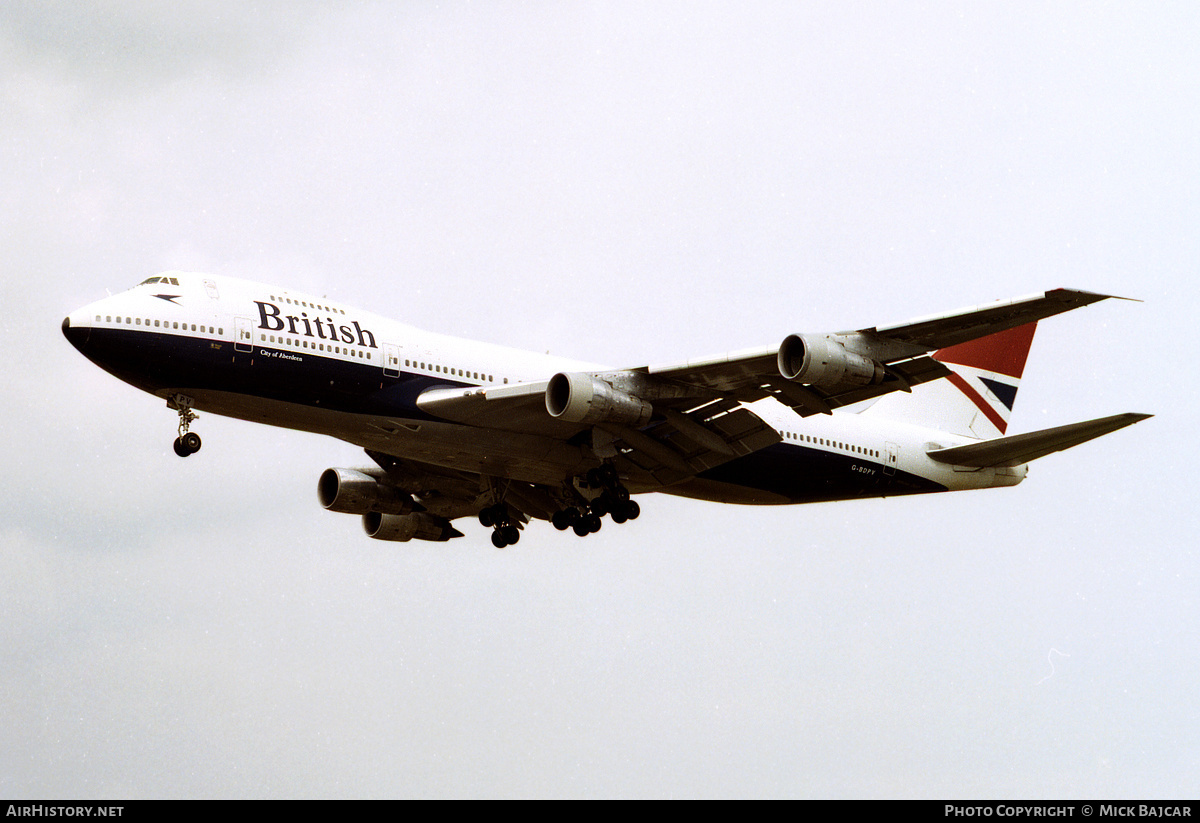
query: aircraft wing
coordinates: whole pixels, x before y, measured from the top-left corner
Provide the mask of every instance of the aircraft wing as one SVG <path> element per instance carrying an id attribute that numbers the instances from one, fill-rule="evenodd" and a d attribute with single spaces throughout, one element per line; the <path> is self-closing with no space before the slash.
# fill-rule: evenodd
<path id="1" fill-rule="evenodd" d="M 963 309 L 945 314 L 917 319 L 904 324 L 823 335 L 849 351 L 893 367 L 899 376 L 910 377 L 906 370 L 916 370 L 911 376 L 923 382 L 946 374 L 929 375 L 932 367 L 905 362 L 930 352 L 1001 332 L 1109 298 L 1114 296 L 1069 289 L 1056 289 L 1044 293 Z M 777 370 L 780 348 L 776 347 L 747 350 L 675 364 L 646 367 L 646 372 L 659 378 L 728 393 L 751 387 L 763 379 L 776 380 L 781 377 Z M 834 399 L 834 407 L 845 405 L 837 392 L 824 392 L 825 399 Z M 903 390 L 902 384 L 887 390 Z M 854 402 L 867 398 L 857 397 Z"/>
<path id="2" fill-rule="evenodd" d="M 791 335 L 778 346 L 743 350 L 671 364 L 571 375 L 557 375 L 550 380 L 491 387 L 432 389 L 419 396 L 417 406 L 430 415 L 455 422 L 566 440 L 587 436 L 610 457 L 624 457 L 662 482 L 676 481 L 779 440 L 777 434 L 741 405 L 772 397 L 803 416 L 822 413 L 947 376 L 951 371 L 930 356 L 931 352 L 1030 323 L 1111 297 L 1079 290 L 1057 289 L 1044 293 L 971 308 L 897 325 L 826 334 Z"/>
<path id="3" fill-rule="evenodd" d="M 1007 330 L 1107 299 L 1116 298 L 1110 295 L 1061 288 L 1042 293 L 915 320 L 900 325 L 860 330 L 859 334 L 882 341 L 908 344 L 926 351 L 945 348 Z"/>

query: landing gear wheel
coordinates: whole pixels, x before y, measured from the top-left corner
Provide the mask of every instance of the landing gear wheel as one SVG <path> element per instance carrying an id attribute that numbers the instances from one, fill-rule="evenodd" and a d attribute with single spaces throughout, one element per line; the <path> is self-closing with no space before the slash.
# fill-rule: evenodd
<path id="1" fill-rule="evenodd" d="M 189 433 L 176 438 L 173 444 L 173 449 L 176 454 L 181 457 L 186 457 L 198 451 L 201 446 L 201 438 L 196 433 Z"/>
<path id="2" fill-rule="evenodd" d="M 516 544 L 520 538 L 520 532 L 515 525 L 508 525 L 498 526 L 492 531 L 491 540 L 495 547 L 500 548 Z"/>
<path id="3" fill-rule="evenodd" d="M 599 494 L 588 502 L 582 515 L 598 518 L 611 514 L 615 523 L 622 523 L 635 518 L 641 510 L 630 500 L 630 492 L 621 481 L 618 471 L 610 462 L 587 470 L 579 481 L 584 488 L 599 490 Z"/>
<path id="4" fill-rule="evenodd" d="M 563 531 L 569 528 L 578 521 L 580 514 L 577 509 L 570 507 L 556 512 L 552 515 L 551 522 L 557 530 Z"/>
<path id="5" fill-rule="evenodd" d="M 496 504 L 484 508 L 479 512 L 478 517 L 480 524 L 486 527 L 500 527 L 504 525 L 508 522 L 509 517 L 507 508 L 502 504 Z"/>

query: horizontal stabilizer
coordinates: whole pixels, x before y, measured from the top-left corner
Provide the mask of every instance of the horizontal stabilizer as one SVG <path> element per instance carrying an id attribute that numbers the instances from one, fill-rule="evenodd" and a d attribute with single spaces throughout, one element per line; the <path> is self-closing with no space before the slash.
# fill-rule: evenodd
<path id="1" fill-rule="evenodd" d="M 1010 436 L 948 448 L 930 450 L 927 455 L 933 460 L 952 465 L 976 467 L 1010 467 L 1020 465 L 1049 454 L 1067 449 L 1087 441 L 1115 431 L 1153 416 L 1148 414 L 1127 413 L 1071 424 L 1035 432 Z"/>

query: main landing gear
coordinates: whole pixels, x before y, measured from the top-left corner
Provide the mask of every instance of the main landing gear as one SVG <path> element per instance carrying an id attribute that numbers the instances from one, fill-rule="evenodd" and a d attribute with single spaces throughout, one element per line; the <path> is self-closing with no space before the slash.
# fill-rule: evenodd
<path id="1" fill-rule="evenodd" d="M 186 457 L 200 450 L 202 443 L 200 435 L 188 431 L 191 422 L 197 419 L 197 415 L 191 410 L 191 399 L 180 395 L 173 395 L 168 401 L 167 406 L 178 411 L 179 417 L 178 437 L 174 441 L 173 447 L 176 454 L 181 457 Z"/>
<path id="2" fill-rule="evenodd" d="M 640 505 L 632 500 L 628 491 L 620 481 L 616 470 L 609 463 L 589 470 L 583 479 L 585 488 L 600 489 L 600 494 L 588 502 L 562 509 L 552 515 L 551 522 L 560 532 L 570 528 L 580 537 L 600 531 L 603 515 L 609 514 L 614 523 L 621 524 L 637 518 L 640 513 Z"/>
<path id="3" fill-rule="evenodd" d="M 520 531 L 511 519 L 507 508 L 502 502 L 480 510 L 478 517 L 479 521 L 484 527 L 494 527 L 491 538 L 493 545 L 497 548 L 504 548 L 517 543 L 520 538 Z"/>

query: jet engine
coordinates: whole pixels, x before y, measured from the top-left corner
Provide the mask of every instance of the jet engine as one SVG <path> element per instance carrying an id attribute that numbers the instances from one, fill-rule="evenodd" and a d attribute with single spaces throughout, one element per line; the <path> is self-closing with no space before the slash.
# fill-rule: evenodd
<path id="1" fill-rule="evenodd" d="M 318 486 L 318 494 L 321 504 L 330 511 L 354 514 L 380 513 L 390 515 L 403 515 L 413 511 L 413 500 L 409 494 L 362 471 L 342 468 L 329 468 L 321 475 Z"/>
<path id="2" fill-rule="evenodd" d="M 828 391 L 845 390 L 883 382 L 885 374 L 883 366 L 869 358 L 847 351 L 842 344 L 826 336 L 807 334 L 789 335 L 780 346 L 777 357 L 778 368 L 781 375 L 788 380 L 810 384 Z"/>
<path id="3" fill-rule="evenodd" d="M 553 417 L 574 423 L 610 423 L 641 426 L 649 422 L 653 411 L 651 404 L 639 398 L 616 389 L 605 381 L 584 373 L 558 373 L 550 379 L 545 395 L 545 402 L 548 413 Z"/>
<path id="4" fill-rule="evenodd" d="M 415 539 L 433 541 L 445 541 L 462 535 L 445 519 L 426 512 L 418 512 L 400 515 L 369 512 L 363 516 L 363 526 L 368 536 L 375 539 L 400 542 L 405 542 Z"/>

